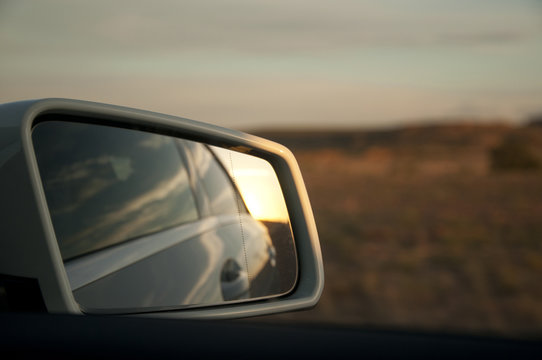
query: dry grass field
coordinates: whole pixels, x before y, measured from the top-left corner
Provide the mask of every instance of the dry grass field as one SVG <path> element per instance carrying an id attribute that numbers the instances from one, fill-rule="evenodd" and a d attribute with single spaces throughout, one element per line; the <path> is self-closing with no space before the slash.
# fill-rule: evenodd
<path id="1" fill-rule="evenodd" d="M 502 125 L 447 125 L 418 127 L 381 131 L 325 132 L 262 132 L 258 134 L 287 145 L 295 154 L 302 170 L 315 215 L 323 251 L 326 280 L 324 292 L 319 304 L 314 310 L 271 317 L 269 321 L 291 321 L 347 324 L 375 328 L 494 334 L 515 337 L 542 337 L 542 199 L 542 127 L 513 127 Z"/>

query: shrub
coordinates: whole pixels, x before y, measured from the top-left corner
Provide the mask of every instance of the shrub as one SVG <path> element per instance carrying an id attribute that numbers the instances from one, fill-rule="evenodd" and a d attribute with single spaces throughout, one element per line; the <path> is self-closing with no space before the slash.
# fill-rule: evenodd
<path id="1" fill-rule="evenodd" d="M 515 139 L 513 140 L 505 140 L 503 143 L 491 150 L 490 154 L 491 160 L 491 168 L 495 171 L 527 170 L 540 169 L 540 162 L 525 143 Z"/>

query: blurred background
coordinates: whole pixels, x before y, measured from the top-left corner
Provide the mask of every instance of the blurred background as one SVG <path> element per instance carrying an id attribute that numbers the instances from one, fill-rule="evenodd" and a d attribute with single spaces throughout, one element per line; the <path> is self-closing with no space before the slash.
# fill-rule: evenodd
<path id="1" fill-rule="evenodd" d="M 283 143 L 293 150 L 304 174 L 320 234 L 326 270 L 326 287 L 320 304 L 314 310 L 265 318 L 269 321 L 336 323 L 375 328 L 498 334 L 515 337 L 541 337 L 542 324 L 542 192 L 542 2 L 538 0 L 372 1 L 353 0 L 271 1 L 248 0 L 216 1 L 4 1 L 0 1 L 0 101 L 4 102 L 43 97 L 65 97 L 123 105 L 185 117 L 251 132 Z"/>

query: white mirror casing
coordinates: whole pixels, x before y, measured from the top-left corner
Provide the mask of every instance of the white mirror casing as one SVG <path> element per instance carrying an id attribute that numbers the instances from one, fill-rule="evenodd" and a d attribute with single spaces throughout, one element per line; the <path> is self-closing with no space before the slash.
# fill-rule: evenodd
<path id="1" fill-rule="evenodd" d="M 132 314 L 184 318 L 235 318 L 268 314 L 312 307 L 317 303 L 323 288 L 323 265 L 315 223 L 305 187 L 294 156 L 282 145 L 244 133 L 182 118 L 110 105 L 66 99 L 42 99 L 0 105 L 0 192 L 4 200 L 0 206 L 3 218 L 0 260 L 0 274 L 36 279 L 48 312 Z M 198 192 L 206 193 L 191 176 L 198 172 L 199 153 L 212 160 L 230 180 L 238 204 L 217 215 L 213 212 L 215 195 L 199 197 Z M 103 191 L 105 204 L 85 206 L 92 210 L 82 213 L 56 189 L 67 178 L 72 185 L 68 192 L 86 200 L 93 189 L 109 187 L 109 192 Z M 174 147 L 181 150 L 185 171 L 172 173 L 171 178 L 157 178 L 157 167 Z M 134 139 L 154 150 L 161 146 L 156 159 L 143 155 L 141 165 L 122 155 L 129 145 L 118 145 L 125 139 L 127 144 Z M 250 192 L 282 200 L 280 220 L 270 213 L 271 206 L 266 204 L 263 215 L 251 201 Z M 138 171 L 143 182 L 150 183 L 156 176 L 152 200 L 145 192 L 123 202 L 119 195 L 139 186 L 135 180 Z M 167 191 L 169 183 L 179 184 L 181 176 L 192 191 Z M 249 177 L 243 182 L 243 174 L 261 175 L 271 173 L 276 185 L 268 185 L 261 178 Z M 196 270 L 199 251 L 205 248 L 202 259 L 215 265 Z M 73 145 L 88 141 L 85 156 L 77 155 L 76 147 L 70 147 L 70 138 Z M 182 211 L 183 224 L 169 223 L 170 213 Z M 64 156 L 74 158 L 59 164 L 57 148 L 64 143 Z M 143 230 L 131 218 L 144 218 L 143 213 L 151 215 Z M 141 291 L 151 287 L 160 289 L 162 282 L 174 291 Z M 198 238 L 191 241 L 172 242 L 172 233 L 177 238 Z M 110 212 L 106 211 L 122 203 L 131 204 Z M 100 177 L 84 178 L 90 172 L 104 175 Z M 217 188 L 213 182 L 207 189 L 207 194 Z M 142 209 L 136 217 L 132 209 L 136 207 Z M 253 183 L 260 183 L 260 188 L 250 190 Z M 165 214 L 160 221 L 155 219 L 157 213 Z M 109 146 L 108 150 L 100 153 L 100 146 Z M 195 195 L 189 202 L 186 197 L 188 192 Z M 193 254 L 189 252 L 187 243 L 193 244 Z M 191 204 L 175 210 L 180 203 Z M 109 136 L 110 142 L 98 140 Z M 145 258 L 153 255 L 154 263 Z"/>

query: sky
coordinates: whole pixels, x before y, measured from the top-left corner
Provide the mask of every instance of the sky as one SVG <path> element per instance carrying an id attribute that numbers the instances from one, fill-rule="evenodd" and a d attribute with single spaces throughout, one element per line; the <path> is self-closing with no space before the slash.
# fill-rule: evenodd
<path id="1" fill-rule="evenodd" d="M 476 122 L 501 121 L 520 123 L 533 114 L 542 113 L 542 0 L 378 0 L 274 0 L 102 1 L 52 0 L 48 1 L 0 0 L 0 102 L 47 97 L 66 97 L 129 106 L 193 119 L 243 130 L 278 128 L 377 128 L 420 123 L 457 120 Z"/>

